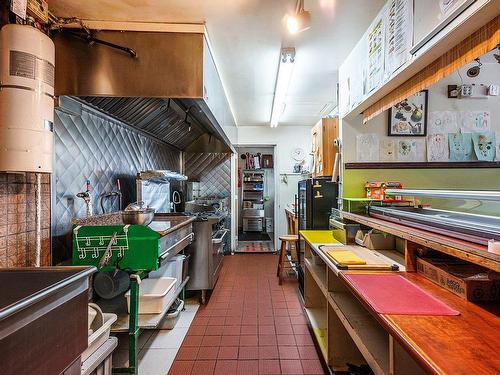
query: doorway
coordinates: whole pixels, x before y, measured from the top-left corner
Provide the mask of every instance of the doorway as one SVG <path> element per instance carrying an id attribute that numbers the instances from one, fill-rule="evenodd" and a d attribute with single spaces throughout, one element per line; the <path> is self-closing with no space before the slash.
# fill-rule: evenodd
<path id="1" fill-rule="evenodd" d="M 275 253 L 274 241 L 275 231 L 276 187 L 275 145 L 241 145 L 236 147 L 238 172 L 237 181 L 238 213 L 237 217 L 238 237 L 235 253 Z"/>

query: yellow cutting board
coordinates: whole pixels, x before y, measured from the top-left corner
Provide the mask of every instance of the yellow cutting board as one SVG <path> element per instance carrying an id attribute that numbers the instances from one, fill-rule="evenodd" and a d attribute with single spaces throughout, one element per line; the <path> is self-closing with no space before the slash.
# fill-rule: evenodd
<path id="1" fill-rule="evenodd" d="M 365 265 L 366 261 L 352 252 L 348 250 L 326 250 L 325 253 L 337 263 L 341 265 Z"/>
<path id="2" fill-rule="evenodd" d="M 301 230 L 300 235 L 310 244 L 330 244 L 341 243 L 335 239 L 333 235 L 333 231 L 329 230 Z"/>

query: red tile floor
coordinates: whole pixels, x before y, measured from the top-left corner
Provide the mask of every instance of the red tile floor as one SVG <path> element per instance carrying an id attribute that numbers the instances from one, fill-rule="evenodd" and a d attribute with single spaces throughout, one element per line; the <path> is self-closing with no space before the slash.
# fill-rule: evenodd
<path id="1" fill-rule="evenodd" d="M 245 242 L 241 241 L 238 243 L 238 247 L 236 251 L 238 253 L 270 253 L 274 252 L 274 248 L 273 243 L 272 241 L 256 241 L 252 242 L 244 241 Z"/>
<path id="2" fill-rule="evenodd" d="M 207 305 L 200 307 L 186 336 L 170 370 L 169 375 L 203 375 L 312 374 L 324 374 L 318 355 L 314 346 L 298 296 L 296 281 L 287 280 L 280 287 L 276 274 L 277 256 L 269 255 L 245 254 L 225 257 L 223 270 Z"/>

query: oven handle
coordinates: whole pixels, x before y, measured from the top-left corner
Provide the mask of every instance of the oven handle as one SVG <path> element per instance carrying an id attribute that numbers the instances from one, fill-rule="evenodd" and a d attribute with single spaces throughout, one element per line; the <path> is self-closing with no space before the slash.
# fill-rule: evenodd
<path id="1" fill-rule="evenodd" d="M 189 238 L 189 242 L 192 242 L 194 237 L 194 233 L 193 232 L 191 233 L 180 240 L 166 250 L 162 253 L 160 254 L 160 258 L 163 259 L 165 259 L 168 255 L 169 251 L 174 248 L 179 244 Z"/>
<path id="2" fill-rule="evenodd" d="M 221 237 L 216 239 L 212 239 L 212 243 L 215 244 L 219 244 L 221 243 L 228 232 L 230 230 L 226 229 L 225 228 L 224 233 Z"/>

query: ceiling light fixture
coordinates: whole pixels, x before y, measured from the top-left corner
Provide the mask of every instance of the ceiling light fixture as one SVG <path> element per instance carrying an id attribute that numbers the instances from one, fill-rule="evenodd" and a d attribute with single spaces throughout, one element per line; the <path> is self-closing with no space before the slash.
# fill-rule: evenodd
<path id="1" fill-rule="evenodd" d="M 280 54 L 280 60 L 276 82 L 275 90 L 270 121 L 270 127 L 277 127 L 281 116 L 285 108 L 285 99 L 291 79 L 295 60 L 295 48 L 282 48 Z"/>
<path id="2" fill-rule="evenodd" d="M 311 16 L 310 12 L 306 11 L 304 8 L 304 0 L 298 0 L 297 2 L 296 11 L 294 15 L 289 15 L 286 21 L 288 30 L 291 34 L 295 34 L 306 30 L 310 28 L 311 24 Z"/>

